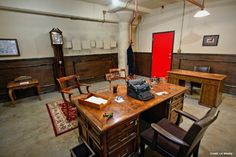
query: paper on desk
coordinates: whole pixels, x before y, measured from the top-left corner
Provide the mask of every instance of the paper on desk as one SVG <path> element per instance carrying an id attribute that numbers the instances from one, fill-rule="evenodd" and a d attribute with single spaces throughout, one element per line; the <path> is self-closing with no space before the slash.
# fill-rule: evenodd
<path id="1" fill-rule="evenodd" d="M 102 104 L 106 104 L 107 103 L 107 99 L 106 101 L 105 99 L 93 96 L 90 97 L 84 100 L 92 103 L 99 104 L 99 105 Z"/>
<path id="2" fill-rule="evenodd" d="M 24 81 L 26 82 L 21 82 L 18 84 L 22 85 L 29 84 L 29 81 Z"/>
<path id="3" fill-rule="evenodd" d="M 164 95 L 169 93 L 165 91 L 161 92 L 154 93 L 159 96 Z"/>
<path id="4" fill-rule="evenodd" d="M 117 103 L 121 103 L 124 102 L 124 99 L 121 97 L 117 97 L 114 99 Z"/>

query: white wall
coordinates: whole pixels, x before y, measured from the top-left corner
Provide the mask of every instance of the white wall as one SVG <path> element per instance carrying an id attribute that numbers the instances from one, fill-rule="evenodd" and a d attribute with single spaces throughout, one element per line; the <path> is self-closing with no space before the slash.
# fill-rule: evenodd
<path id="1" fill-rule="evenodd" d="M 113 39 L 117 40 L 118 30 L 118 24 L 101 23 L 67 19 L 37 15 L 21 13 L 12 12 L 0 10 L 0 38 L 15 38 L 17 39 L 20 51 L 20 57 L 1 57 L 0 60 L 30 58 L 51 57 L 54 55 L 53 50 L 50 43 L 49 31 L 54 27 L 58 27 L 63 33 L 64 39 L 67 41 L 71 41 L 72 38 L 86 39 L 90 40 L 101 39 Z M 80 1 L 70 0 L 64 1 L 66 0 L 23 0 L 19 1 L 15 0 L 0 0 L 0 6 L 5 6 L 18 8 L 57 13 L 76 16 L 87 17 L 91 18 L 102 19 L 103 17 L 102 11 L 107 9 L 104 7 L 99 5 L 81 2 Z M 72 51 L 64 48 L 65 55 L 97 54 L 98 53 L 112 53 L 117 52 L 117 48 L 115 49 L 107 50 L 97 49 L 93 49 L 81 51 Z M 106 19 L 111 20 L 117 21 L 116 16 L 111 14 L 107 14 Z"/>
<path id="2" fill-rule="evenodd" d="M 186 1 L 186 7 L 184 20 L 182 48 L 181 47 L 182 53 L 196 53 L 219 54 L 236 54 L 235 38 L 236 36 L 236 0 L 206 0 L 205 3 L 206 8 L 212 15 L 202 18 L 193 18 L 193 16 L 198 9 L 199 8 Z M 144 16 L 137 30 L 137 42 L 138 52 L 151 52 L 152 44 L 152 33 L 168 31 L 175 30 L 175 35 L 174 52 L 178 52 L 177 51 L 179 47 L 181 24 L 181 19 L 183 7 L 183 2 L 179 2 L 179 3 L 167 6 L 163 9 L 157 9 L 151 14 Z M 216 35 L 218 34 L 220 35 L 218 43 L 218 46 L 202 46 L 203 35 Z"/>

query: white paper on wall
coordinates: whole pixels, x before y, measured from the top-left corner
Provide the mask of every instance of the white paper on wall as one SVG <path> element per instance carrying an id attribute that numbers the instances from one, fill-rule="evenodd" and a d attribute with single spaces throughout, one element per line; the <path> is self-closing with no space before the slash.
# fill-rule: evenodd
<path id="1" fill-rule="evenodd" d="M 116 48 L 117 46 L 117 42 L 115 40 L 111 40 L 110 43 L 111 48 Z"/>
<path id="2" fill-rule="evenodd" d="M 72 39 L 72 50 L 81 50 L 81 41 L 78 39 Z"/>
<path id="3" fill-rule="evenodd" d="M 109 39 L 105 39 L 104 42 L 104 49 L 111 49 L 110 40 Z"/>
<path id="4" fill-rule="evenodd" d="M 96 40 L 96 48 L 103 48 L 103 41 L 101 40 Z"/>
<path id="5" fill-rule="evenodd" d="M 82 43 L 82 48 L 85 49 L 90 49 L 91 48 L 90 45 L 90 41 L 88 40 L 83 40 Z"/>
<path id="6" fill-rule="evenodd" d="M 96 45 L 96 42 L 93 40 L 91 40 L 90 44 L 93 49 Z"/>
<path id="7" fill-rule="evenodd" d="M 72 48 L 72 42 L 70 41 L 66 41 L 68 42 L 64 42 L 64 46 L 63 44 L 64 48 L 69 48 L 67 49 Z"/>

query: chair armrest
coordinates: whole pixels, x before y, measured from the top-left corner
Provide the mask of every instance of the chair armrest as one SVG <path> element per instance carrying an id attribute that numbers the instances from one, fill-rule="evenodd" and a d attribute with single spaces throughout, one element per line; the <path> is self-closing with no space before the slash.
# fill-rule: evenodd
<path id="1" fill-rule="evenodd" d="M 83 83 L 79 83 L 78 89 L 79 89 L 80 94 L 84 94 L 83 93 L 80 88 L 80 86 L 85 86 L 88 94 L 89 92 L 90 94 L 89 87 L 91 87 L 91 85 L 89 84 Z"/>
<path id="2" fill-rule="evenodd" d="M 199 119 L 196 117 L 188 113 L 181 110 L 175 109 L 174 110 L 175 112 L 180 114 L 181 115 L 182 115 L 194 121 L 198 121 Z"/>
<path id="3" fill-rule="evenodd" d="M 189 144 L 187 143 L 175 136 L 170 133 L 162 128 L 158 125 L 154 123 L 152 123 L 151 126 L 154 130 L 160 134 L 165 138 L 171 141 L 176 144 L 184 146 L 189 147 Z"/>

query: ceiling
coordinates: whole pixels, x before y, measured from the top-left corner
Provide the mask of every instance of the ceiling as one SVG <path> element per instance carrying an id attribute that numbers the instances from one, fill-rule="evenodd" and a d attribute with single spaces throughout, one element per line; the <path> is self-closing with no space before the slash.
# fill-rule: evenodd
<path id="1" fill-rule="evenodd" d="M 182 0 L 137 0 L 138 2 L 138 6 L 139 6 L 149 9 L 154 9 L 160 7 L 164 5 L 164 6 L 170 4 L 180 1 Z M 102 5 L 106 5 L 107 6 L 112 4 L 112 0 L 79 0 L 82 1 L 88 2 L 90 3 L 94 3 Z M 130 0 L 119 0 L 122 2 L 126 3 L 126 2 Z M 134 0 L 132 0 L 131 4 L 132 3 L 134 3 Z"/>

